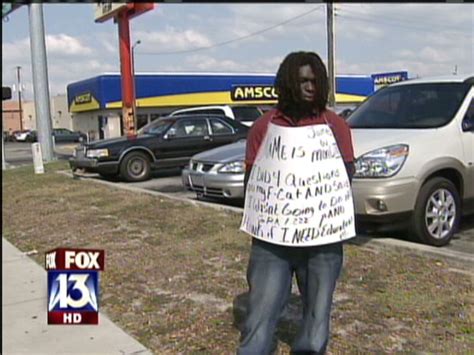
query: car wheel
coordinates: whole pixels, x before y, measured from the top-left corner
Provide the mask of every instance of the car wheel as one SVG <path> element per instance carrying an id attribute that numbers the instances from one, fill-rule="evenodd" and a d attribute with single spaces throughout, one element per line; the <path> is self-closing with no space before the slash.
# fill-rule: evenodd
<path id="1" fill-rule="evenodd" d="M 127 181 L 132 182 L 136 182 L 148 180 L 150 175 L 150 162 L 148 157 L 144 153 L 140 152 L 131 152 L 126 155 L 123 160 L 120 166 L 120 173 L 123 178 Z"/>
<path id="2" fill-rule="evenodd" d="M 427 244 L 438 246 L 443 246 L 448 244 L 458 227 L 461 214 L 461 207 L 459 194 L 455 186 L 450 180 L 440 177 L 435 177 L 424 184 L 420 190 L 416 203 L 412 223 L 412 228 L 419 240 Z"/>

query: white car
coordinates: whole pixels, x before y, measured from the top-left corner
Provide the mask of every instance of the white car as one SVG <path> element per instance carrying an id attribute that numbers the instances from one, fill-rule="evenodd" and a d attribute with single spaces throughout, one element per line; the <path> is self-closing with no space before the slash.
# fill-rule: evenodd
<path id="1" fill-rule="evenodd" d="M 222 115 L 238 121 L 245 125 L 250 126 L 254 123 L 254 121 L 260 117 L 263 113 L 258 107 L 254 106 L 241 106 L 218 105 L 214 106 L 205 106 L 195 107 L 177 110 L 171 113 L 170 116 L 180 115 L 194 113 L 205 114 Z"/>
<path id="2" fill-rule="evenodd" d="M 353 180 L 355 211 L 359 221 L 373 222 L 392 226 L 399 222 L 407 222 L 416 236 L 424 243 L 439 246 L 449 243 L 458 226 L 462 214 L 471 213 L 474 208 L 474 74 L 410 80 L 391 85 L 379 90 L 352 113 L 347 121 L 351 127 L 356 160 L 356 173 Z"/>
<path id="3" fill-rule="evenodd" d="M 35 133 L 31 130 L 24 130 L 16 132 L 13 135 L 15 141 L 20 142 L 26 142 L 33 141 L 33 137 Z"/>
<path id="4" fill-rule="evenodd" d="M 358 222 L 372 222 L 384 227 L 408 224 L 419 239 L 425 243 L 438 246 L 446 245 L 456 231 L 461 215 L 474 212 L 474 76 L 457 76 L 441 78 L 408 80 L 379 90 L 351 113 L 347 121 L 351 127 L 356 160 L 356 173 L 353 180 L 354 204 Z M 193 157 L 189 166 L 183 172 L 183 185 L 201 196 L 235 199 L 242 198 L 244 193 L 244 178 L 243 161 L 245 154 L 245 144 L 241 142 L 201 153 Z"/>
<path id="5" fill-rule="evenodd" d="M 188 165 L 182 172 L 182 183 L 187 189 L 196 193 L 198 197 L 206 197 L 236 200 L 240 200 L 244 198 L 244 174 L 245 176 L 244 164 L 246 141 L 242 140 L 237 142 L 206 151 L 193 156 Z"/>

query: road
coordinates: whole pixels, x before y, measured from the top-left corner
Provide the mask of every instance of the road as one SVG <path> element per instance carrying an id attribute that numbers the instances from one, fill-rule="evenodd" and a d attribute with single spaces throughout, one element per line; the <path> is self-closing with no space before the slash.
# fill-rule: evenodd
<path id="1" fill-rule="evenodd" d="M 4 142 L 5 150 L 5 160 L 7 168 L 13 168 L 19 166 L 33 164 L 32 151 L 31 147 L 32 143 L 14 142 Z M 54 152 L 56 159 L 67 159 L 71 154 L 74 143 L 62 144 L 58 143 L 55 147 Z"/>
<path id="2" fill-rule="evenodd" d="M 398 241 L 400 245 L 416 248 L 418 246 L 424 248 L 431 248 L 438 253 L 446 252 L 447 253 L 452 252 L 458 255 L 462 255 L 469 259 L 474 255 L 474 216 L 469 216 L 461 219 L 460 231 L 455 235 L 450 244 L 442 248 L 438 248 L 421 245 L 409 237 L 407 233 L 402 231 L 388 232 L 383 234 L 375 233 L 366 234 L 367 237 L 374 240 L 387 241 L 387 245 L 391 245 L 393 241 Z M 110 182 L 122 187 L 128 186 L 146 190 L 161 192 L 172 196 L 196 201 L 196 194 L 185 190 L 181 182 L 180 171 L 175 169 L 171 169 L 164 171 L 153 173 L 152 179 L 144 182 L 134 183 L 126 183 L 118 180 Z M 5 150 L 6 160 L 11 167 L 27 164 L 32 164 L 31 144 L 23 143 L 11 143 L 9 142 L 5 144 Z M 67 159 L 70 155 L 73 145 L 58 145 L 54 151 L 58 159 Z M 211 204 L 223 204 L 237 211 L 242 210 L 242 203 L 234 202 L 235 203 L 208 199 L 205 201 Z M 86 176 L 92 179 L 102 180 L 97 174 L 87 174 Z"/>

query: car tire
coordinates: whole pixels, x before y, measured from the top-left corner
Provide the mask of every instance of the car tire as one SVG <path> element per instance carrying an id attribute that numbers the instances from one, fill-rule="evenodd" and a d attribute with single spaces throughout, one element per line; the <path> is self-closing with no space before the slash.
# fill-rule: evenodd
<path id="1" fill-rule="evenodd" d="M 148 180 L 150 176 L 151 169 L 150 165 L 150 161 L 148 157 L 145 153 L 139 152 L 129 152 L 123 159 L 120 165 L 120 174 L 126 181 L 131 182 L 136 182 Z"/>
<path id="2" fill-rule="evenodd" d="M 412 229 L 419 240 L 424 243 L 435 246 L 443 246 L 449 243 L 458 228 L 461 215 L 461 204 L 458 190 L 454 184 L 448 179 L 441 177 L 435 177 L 426 182 L 421 188 L 417 199 L 411 223 Z"/>

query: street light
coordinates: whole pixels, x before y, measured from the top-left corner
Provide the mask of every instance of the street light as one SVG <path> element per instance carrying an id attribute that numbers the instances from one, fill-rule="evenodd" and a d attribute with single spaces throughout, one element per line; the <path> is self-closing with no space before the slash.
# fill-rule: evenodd
<path id="1" fill-rule="evenodd" d="M 141 43 L 141 40 L 137 40 L 136 42 L 135 40 L 134 46 L 133 44 L 132 48 L 133 50 L 135 46 Z"/>
<path id="2" fill-rule="evenodd" d="M 20 121 L 20 131 L 24 130 L 23 129 L 23 118 L 22 99 L 21 95 L 22 87 L 20 77 L 21 66 L 16 66 L 17 75 L 18 85 L 18 106 Z"/>
<path id="3" fill-rule="evenodd" d="M 135 62 L 134 57 L 135 59 L 134 51 L 136 46 L 142 43 L 140 42 L 142 41 L 138 40 L 137 41 L 136 40 L 132 46 L 132 64 L 133 81 L 135 84 Z"/>
<path id="4" fill-rule="evenodd" d="M 142 43 L 141 42 L 140 40 L 136 40 L 132 46 L 131 50 L 132 54 L 131 57 L 132 66 L 133 90 L 134 100 L 133 104 L 134 122 L 134 126 L 136 132 L 138 128 L 137 126 L 138 122 L 136 108 L 136 90 L 135 69 L 135 59 L 134 51 L 136 46 Z"/>

